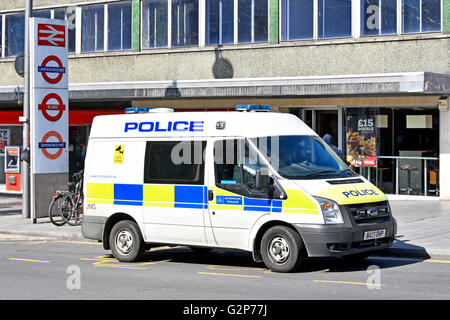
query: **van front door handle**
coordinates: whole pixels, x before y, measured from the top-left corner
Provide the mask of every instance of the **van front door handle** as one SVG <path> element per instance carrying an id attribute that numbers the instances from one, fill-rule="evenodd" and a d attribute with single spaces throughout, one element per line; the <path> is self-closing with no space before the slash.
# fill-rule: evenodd
<path id="1" fill-rule="evenodd" d="M 214 199 L 214 190 L 208 190 L 208 199 L 209 201 L 213 201 Z"/>

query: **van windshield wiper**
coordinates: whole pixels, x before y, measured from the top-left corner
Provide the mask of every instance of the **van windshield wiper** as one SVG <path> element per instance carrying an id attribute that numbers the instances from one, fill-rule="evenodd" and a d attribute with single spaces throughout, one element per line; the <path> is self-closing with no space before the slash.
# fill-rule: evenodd
<path id="1" fill-rule="evenodd" d="M 334 173 L 334 174 L 339 173 L 341 173 L 333 170 L 327 170 L 325 171 L 321 171 L 308 174 L 303 177 L 309 177 L 319 175 Z"/>

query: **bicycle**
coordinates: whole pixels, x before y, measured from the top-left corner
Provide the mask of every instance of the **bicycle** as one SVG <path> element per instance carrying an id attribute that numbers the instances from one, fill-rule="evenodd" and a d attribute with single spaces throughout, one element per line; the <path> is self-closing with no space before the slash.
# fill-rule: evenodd
<path id="1" fill-rule="evenodd" d="M 81 225 L 82 221 L 83 211 L 83 198 L 84 200 L 83 191 L 83 175 L 84 171 L 80 169 L 80 171 L 72 175 L 75 182 L 69 182 L 68 184 L 70 192 L 65 194 L 62 201 L 63 205 L 61 209 L 61 215 L 65 222 L 73 226 Z"/>
<path id="2" fill-rule="evenodd" d="M 57 226 L 61 226 L 67 223 L 67 224 L 75 226 L 80 225 L 82 220 L 83 193 L 83 169 L 72 176 L 75 182 L 68 182 L 67 184 L 70 190 L 57 190 L 55 195 L 52 200 L 49 207 L 49 217 L 52 223 Z"/>

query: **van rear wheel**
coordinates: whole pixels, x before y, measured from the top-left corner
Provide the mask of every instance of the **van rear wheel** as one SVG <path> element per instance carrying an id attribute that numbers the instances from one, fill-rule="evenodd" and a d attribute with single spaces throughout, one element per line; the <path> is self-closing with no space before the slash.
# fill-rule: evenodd
<path id="1" fill-rule="evenodd" d="M 122 220 L 115 224 L 112 228 L 109 241 L 110 241 L 110 247 L 115 258 L 122 262 L 132 262 L 140 259 L 144 256 L 145 248 L 143 239 L 138 226 L 134 221 L 126 220 Z"/>
<path id="2" fill-rule="evenodd" d="M 304 248 L 303 242 L 299 234 L 290 228 L 285 226 L 274 226 L 267 230 L 264 234 L 261 241 L 261 255 L 266 266 L 271 270 L 275 272 L 292 272 L 299 268 L 303 260 Z"/>

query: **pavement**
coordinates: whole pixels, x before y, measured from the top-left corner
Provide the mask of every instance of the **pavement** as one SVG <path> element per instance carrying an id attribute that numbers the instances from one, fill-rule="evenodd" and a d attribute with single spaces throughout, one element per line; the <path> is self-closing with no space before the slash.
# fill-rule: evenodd
<path id="1" fill-rule="evenodd" d="M 445 257 L 450 259 L 450 201 L 436 200 L 416 200 L 412 199 L 402 200 L 390 200 L 393 216 L 397 219 L 398 227 L 396 239 L 391 249 L 384 250 L 384 254 L 399 256 L 418 257 L 423 259 Z M 9 234 L 40 237 L 44 237 L 68 240 L 84 240 L 80 226 L 72 226 L 66 225 L 59 227 L 52 224 L 48 218 L 37 219 L 37 222 L 33 224 L 29 219 L 24 219 L 21 212 L 22 202 L 20 197 L 0 196 L 0 234 Z"/>

